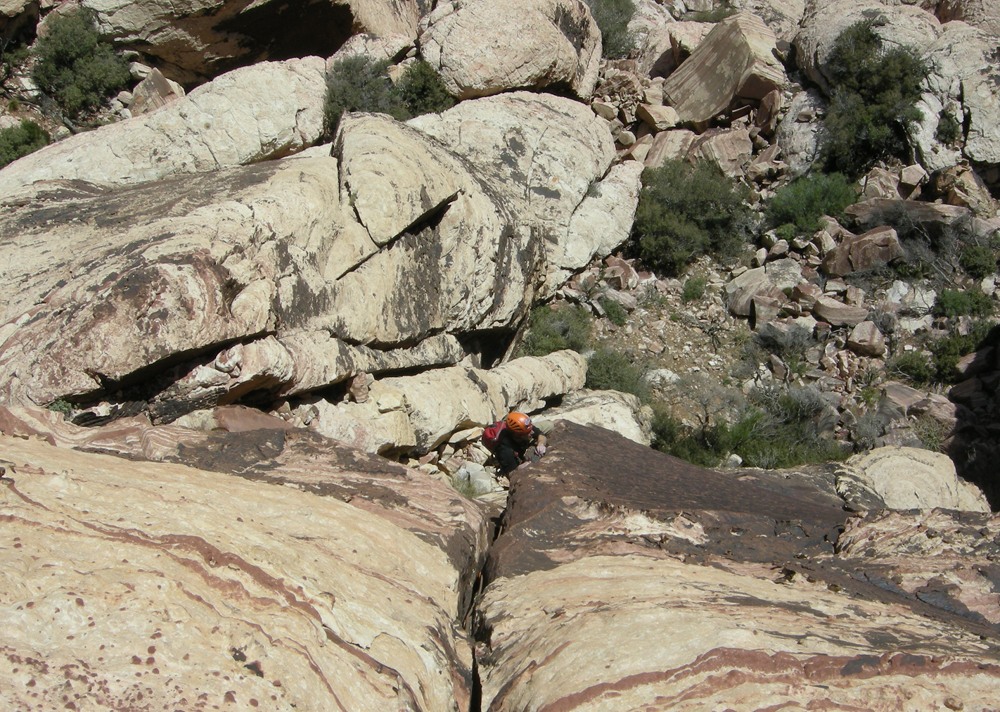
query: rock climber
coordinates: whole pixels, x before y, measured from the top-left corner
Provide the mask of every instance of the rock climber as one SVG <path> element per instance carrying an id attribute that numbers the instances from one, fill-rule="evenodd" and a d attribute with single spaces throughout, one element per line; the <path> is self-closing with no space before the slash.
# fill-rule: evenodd
<path id="1" fill-rule="evenodd" d="M 534 424 L 529 416 L 521 412 L 511 411 L 504 419 L 505 427 L 500 432 L 493 452 L 498 464 L 498 474 L 507 475 L 524 463 L 535 461 L 544 455 L 547 449 L 547 433 L 551 431 L 552 424 L 547 421 L 539 421 Z"/>

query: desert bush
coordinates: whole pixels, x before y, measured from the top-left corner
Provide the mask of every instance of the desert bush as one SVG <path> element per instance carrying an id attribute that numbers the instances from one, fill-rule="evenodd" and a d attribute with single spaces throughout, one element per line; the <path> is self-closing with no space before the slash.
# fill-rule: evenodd
<path id="1" fill-rule="evenodd" d="M 842 173 L 813 174 L 796 180 L 779 189 L 767 207 L 767 215 L 769 223 L 773 228 L 791 224 L 801 233 L 813 233 L 819 228 L 819 218 L 824 215 L 840 218 L 844 209 L 857 201 L 857 189 Z"/>
<path id="2" fill-rule="evenodd" d="M 614 390 L 635 395 L 644 401 L 649 400 L 649 387 L 645 379 L 646 369 L 643 365 L 637 364 L 627 355 L 610 348 L 602 346 L 595 350 L 588 360 L 588 368 L 585 387 L 595 390 Z"/>
<path id="3" fill-rule="evenodd" d="M 683 302 L 688 303 L 699 300 L 704 297 L 707 286 L 707 278 L 701 275 L 697 275 L 688 278 L 684 283 L 681 296 Z"/>
<path id="4" fill-rule="evenodd" d="M 967 274 L 976 279 L 982 279 L 997 272 L 997 259 L 994 250 L 985 245 L 977 244 L 966 244 L 959 252 L 959 263 L 961 267 Z"/>
<path id="5" fill-rule="evenodd" d="M 628 314 L 625 308 L 619 303 L 608 297 L 602 297 L 599 302 L 607 318 L 614 324 L 618 326 L 623 326 L 627 323 Z"/>
<path id="6" fill-rule="evenodd" d="M 365 55 L 342 58 L 333 64 L 327 78 L 327 90 L 324 107 L 324 130 L 328 137 L 334 135 L 343 113 L 356 111 L 386 113 L 400 120 L 408 118 L 409 114 L 406 105 L 399 92 L 388 77 L 388 61 L 375 61 Z"/>
<path id="7" fill-rule="evenodd" d="M 856 421 L 851 429 L 851 437 L 855 451 L 864 451 L 873 449 L 879 445 L 881 439 L 885 432 L 886 420 L 877 411 L 871 410 L 862 414 Z"/>
<path id="8" fill-rule="evenodd" d="M 907 136 L 907 129 L 922 118 L 916 104 L 921 94 L 921 83 L 927 73 L 927 67 L 915 51 L 906 47 L 886 48 L 873 29 L 877 20 L 869 18 L 853 24 L 839 35 L 829 54 L 826 73 L 834 89 L 824 124 L 823 156 L 829 170 L 842 172 L 850 176 L 859 176 L 878 160 L 895 157 L 906 160 L 910 151 Z"/>
<path id="9" fill-rule="evenodd" d="M 640 257 L 651 267 L 672 275 L 678 274 L 697 257 L 710 252 L 723 259 L 732 259 L 746 245 L 750 222 L 749 211 L 744 202 L 746 190 L 729 180 L 713 164 L 702 162 L 695 165 L 677 160 L 666 162 L 662 167 L 645 170 L 633 230 Z"/>
<path id="10" fill-rule="evenodd" d="M 945 317 L 970 316 L 982 317 L 991 313 L 994 308 L 990 297 L 977 289 L 961 290 L 944 289 L 938 294 L 932 309 L 932 315 Z"/>
<path id="11" fill-rule="evenodd" d="M 628 56 L 635 46 L 635 38 L 628 28 L 629 23 L 635 14 L 636 8 L 634 0 L 586 0 L 591 10 L 592 15 L 602 34 L 602 55 L 608 59 L 620 59 Z"/>
<path id="12" fill-rule="evenodd" d="M 50 96 L 67 116 L 74 118 L 101 105 L 106 99 L 127 86 L 130 80 L 128 65 L 98 33 L 92 12 L 85 9 L 79 9 L 54 16 L 49 20 L 46 33 L 38 39 L 34 49 L 36 61 L 31 75 L 40 89 Z"/>
<path id="13" fill-rule="evenodd" d="M 737 13 L 737 9 L 728 5 L 728 3 L 724 3 L 710 10 L 700 11 L 689 11 L 683 15 L 684 20 L 689 21 L 709 23 L 717 23 Z"/>
<path id="14" fill-rule="evenodd" d="M 983 345 L 1000 341 L 996 328 L 996 322 L 989 320 L 981 320 L 973 323 L 972 327 L 965 333 L 954 332 L 929 344 L 934 370 L 934 381 L 941 383 L 954 383 L 961 379 L 962 375 L 957 371 L 957 363 L 964 356 L 974 352 Z"/>
<path id="15" fill-rule="evenodd" d="M 0 129 L 0 168 L 48 144 L 50 136 L 37 124 L 28 120 L 22 120 L 20 125 L 3 129 Z"/>
<path id="16" fill-rule="evenodd" d="M 915 351 L 909 351 L 890 358 L 886 364 L 886 372 L 894 377 L 900 376 L 917 385 L 929 384 L 934 379 L 935 371 L 929 356 L 921 352 Z"/>
<path id="17" fill-rule="evenodd" d="M 939 116 L 939 121 L 935 131 L 935 139 L 943 144 L 950 145 L 956 143 L 961 135 L 961 126 L 956 117 L 946 110 L 942 110 Z"/>
<path id="18" fill-rule="evenodd" d="M 410 65 L 401 76 L 395 87 L 399 94 L 410 116 L 417 116 L 429 113 L 439 113 L 454 106 L 455 100 L 447 90 L 440 76 L 429 63 L 420 59 Z"/>
<path id="19" fill-rule="evenodd" d="M 531 313 L 525 337 L 517 351 L 517 356 L 542 356 L 559 350 L 570 349 L 581 352 L 589 348 L 592 326 L 592 319 L 589 313 L 582 308 L 572 306 L 554 307 L 545 305 L 534 308 Z"/>

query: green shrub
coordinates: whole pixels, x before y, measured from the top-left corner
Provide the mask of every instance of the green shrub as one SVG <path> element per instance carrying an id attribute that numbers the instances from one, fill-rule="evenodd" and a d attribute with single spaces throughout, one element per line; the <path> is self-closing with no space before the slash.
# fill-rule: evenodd
<path id="1" fill-rule="evenodd" d="M 736 8 L 723 4 L 722 6 L 706 11 L 690 11 L 684 14 L 684 19 L 688 21 L 710 23 L 717 23 L 739 12 Z"/>
<path id="2" fill-rule="evenodd" d="M 431 113 L 439 113 L 452 107 L 455 102 L 454 98 L 449 94 L 439 74 L 426 61 L 418 60 L 410 65 L 399 79 L 396 88 L 411 117 Z"/>
<path id="3" fill-rule="evenodd" d="M 333 136 L 344 112 L 367 112 L 386 113 L 399 120 L 404 120 L 410 116 L 400 93 L 392 83 L 387 74 L 388 61 L 375 61 L 366 56 L 359 55 L 341 59 L 334 63 L 327 77 L 327 90 L 324 108 L 324 128 L 327 136 Z"/>
<path id="4" fill-rule="evenodd" d="M 814 233 L 819 227 L 819 218 L 824 215 L 840 218 L 845 208 L 857 201 L 857 188 L 842 173 L 831 174 L 813 174 L 796 180 L 779 189 L 767 207 L 768 222 L 772 226 L 794 225 L 801 233 Z"/>
<path id="5" fill-rule="evenodd" d="M 935 139 L 943 144 L 950 145 L 956 143 L 961 135 L 961 126 L 958 121 L 951 113 L 943 109 L 939 115 L 939 121 L 935 131 Z"/>
<path id="6" fill-rule="evenodd" d="M 600 347 L 589 357 L 586 381 L 586 387 L 595 390 L 614 390 L 634 394 L 644 401 L 649 399 L 649 388 L 645 378 L 646 369 L 642 366 L 634 363 L 630 357 L 615 350 L 607 347 Z"/>
<path id="7" fill-rule="evenodd" d="M 921 95 L 921 83 L 927 73 L 927 67 L 914 50 L 904 47 L 885 48 L 874 30 L 876 19 L 866 19 L 852 25 L 838 36 L 828 58 L 826 73 L 834 89 L 824 124 L 823 156 L 828 169 L 854 176 L 862 174 L 877 161 L 891 157 L 908 158 L 909 149 L 907 129 L 922 118 L 916 104 Z"/>
<path id="8" fill-rule="evenodd" d="M 992 301 L 990 297 L 978 290 L 968 290 L 964 291 L 945 289 L 938 294 L 932 309 L 933 316 L 953 317 L 969 315 L 970 316 L 985 316 L 991 313 L 993 309 Z"/>
<path id="9" fill-rule="evenodd" d="M 897 355 L 887 361 L 886 368 L 888 373 L 893 376 L 899 375 L 913 383 L 920 385 L 929 383 L 934 379 L 935 373 L 931 360 L 926 354 L 914 350 Z"/>
<path id="10" fill-rule="evenodd" d="M 749 211 L 744 202 L 746 191 L 725 177 L 713 164 L 701 162 L 694 166 L 681 160 L 667 161 L 662 167 L 645 170 L 633 229 L 641 258 L 651 267 L 672 275 L 678 274 L 697 257 L 710 252 L 724 259 L 732 259 L 746 243 L 749 221 Z"/>
<path id="11" fill-rule="evenodd" d="M 684 303 L 688 303 L 699 300 L 704 297 L 707 286 L 707 278 L 701 275 L 697 275 L 688 278 L 684 283 L 681 296 Z"/>
<path id="12" fill-rule="evenodd" d="M 28 120 L 22 120 L 19 126 L 0 129 L 0 168 L 48 144 L 49 140 L 48 134 L 35 123 Z"/>
<path id="13" fill-rule="evenodd" d="M 627 321 L 628 314 L 626 310 L 622 305 L 608 297 L 602 297 L 599 302 L 607 318 L 614 324 L 618 326 L 624 326 Z"/>
<path id="14" fill-rule="evenodd" d="M 36 62 L 32 71 L 33 80 L 45 93 L 51 96 L 66 115 L 72 118 L 98 107 L 108 98 L 127 86 L 130 80 L 128 65 L 97 32 L 92 11 L 79 9 L 52 17 L 47 26 L 47 31 L 35 44 Z"/>
<path id="15" fill-rule="evenodd" d="M 933 342 L 928 346 L 933 355 L 934 375 L 934 381 L 942 383 L 954 383 L 961 379 L 962 375 L 957 371 L 957 363 L 962 357 L 974 352 L 989 339 L 995 343 L 997 335 L 994 331 L 997 322 L 984 320 L 975 322 L 967 334 L 954 333 Z"/>
<path id="16" fill-rule="evenodd" d="M 790 242 L 799 234 L 799 231 L 794 223 L 786 223 L 776 226 L 773 231 L 776 237 L 780 240 L 784 240 Z"/>
<path id="17" fill-rule="evenodd" d="M 969 244 L 961 249 L 959 256 L 959 264 L 965 272 L 975 279 L 982 279 L 997 272 L 997 260 L 993 249 L 984 245 Z"/>
<path id="18" fill-rule="evenodd" d="M 602 34 L 602 56 L 608 59 L 617 59 L 627 57 L 635 47 L 635 38 L 628 28 L 629 23 L 635 14 L 636 8 L 634 0 L 586 0 L 595 21 Z"/>
<path id="19" fill-rule="evenodd" d="M 592 319 L 589 313 L 583 308 L 571 306 L 556 307 L 548 306 L 538 306 L 531 313 L 525 337 L 517 351 L 517 356 L 542 356 L 559 350 L 570 349 L 581 352 L 589 348 L 592 326 Z"/>

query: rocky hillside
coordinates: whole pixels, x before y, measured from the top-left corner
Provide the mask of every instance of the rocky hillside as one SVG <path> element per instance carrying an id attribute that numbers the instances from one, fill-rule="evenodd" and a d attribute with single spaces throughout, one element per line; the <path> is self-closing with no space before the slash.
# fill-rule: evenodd
<path id="1" fill-rule="evenodd" d="M 1000 523 L 992 461 L 998 417 L 995 342 L 1000 175 L 999 11 L 986 2 L 637 2 L 558 0 L 309 3 L 42 3 L 0 2 L 0 148 L 11 161 L 0 169 L 0 517 L 5 524 L 1 699 L 13 709 L 206 708 L 429 710 L 770 708 L 988 709 L 1000 674 Z M 662 175 L 708 164 L 717 183 L 675 183 L 658 195 L 710 199 L 718 184 L 739 197 L 739 216 L 711 248 L 678 260 L 651 250 L 650 197 Z M 483 426 L 511 408 L 557 421 L 549 455 L 498 482 L 477 439 Z M 106 88 L 91 107 L 44 68 L 68 17 L 122 66 L 124 86 Z M 722 439 L 765 416 L 761 394 L 799 414 L 832 462 L 782 469 L 745 444 L 801 431 Z M 851 204 L 805 220 L 775 218 L 790 192 L 834 171 L 847 173 Z M 901 97 L 916 66 L 920 82 L 885 115 L 840 39 L 847 31 L 898 72 Z M 583 315 L 587 339 L 535 349 L 550 313 Z M 708 205 L 665 220 L 671 250 L 724 211 Z M 839 144 L 838 123 L 860 118 L 897 127 L 869 142 Z M 415 69 L 430 73 L 418 97 L 448 97 L 438 107 L 402 110 L 391 92 L 412 85 Z M 631 394 L 599 364 L 610 353 L 639 368 Z M 702 469 L 649 446 L 726 460 L 727 470 Z"/>

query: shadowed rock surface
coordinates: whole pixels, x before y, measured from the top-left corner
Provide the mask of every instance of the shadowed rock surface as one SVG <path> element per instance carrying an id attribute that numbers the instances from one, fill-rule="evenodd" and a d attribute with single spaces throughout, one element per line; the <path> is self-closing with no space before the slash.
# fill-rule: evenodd
<path id="1" fill-rule="evenodd" d="M 492 710 L 541 709 L 687 709 L 739 705 L 804 709 L 820 704 L 876 710 L 898 710 L 901 700 L 915 709 L 953 708 L 984 701 L 1000 680 L 1000 629 L 995 625 L 997 568 L 991 561 L 1000 551 L 997 516 L 948 512 L 914 513 L 901 522 L 876 515 L 850 524 L 852 540 L 880 542 L 870 550 L 845 543 L 838 555 L 834 546 L 848 517 L 834 491 L 832 473 L 710 472 L 645 449 L 599 428 L 558 424 L 547 458 L 512 474 L 510 504 L 490 556 L 477 629 L 484 707 Z M 911 548 L 906 535 L 930 521 L 950 536 L 945 548 Z M 948 574 L 958 550 L 965 556 L 966 575 Z"/>

